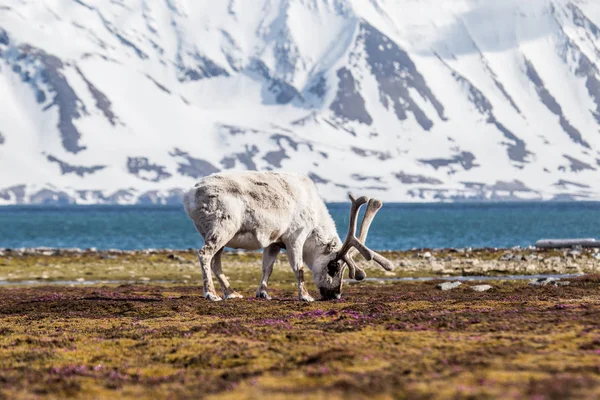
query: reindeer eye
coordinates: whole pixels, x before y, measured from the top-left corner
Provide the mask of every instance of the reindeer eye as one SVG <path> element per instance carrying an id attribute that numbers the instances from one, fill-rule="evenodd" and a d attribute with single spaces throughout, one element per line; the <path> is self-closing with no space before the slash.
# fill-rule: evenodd
<path id="1" fill-rule="evenodd" d="M 329 262 L 327 266 L 329 276 L 334 277 L 339 270 L 339 266 L 337 262 L 334 260 L 333 260 Z"/>

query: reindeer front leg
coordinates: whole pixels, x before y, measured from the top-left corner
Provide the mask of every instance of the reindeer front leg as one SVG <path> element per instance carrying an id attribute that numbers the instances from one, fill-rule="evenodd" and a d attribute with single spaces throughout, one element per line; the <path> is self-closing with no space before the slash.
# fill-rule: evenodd
<path id="1" fill-rule="evenodd" d="M 273 266 L 279 253 L 282 247 L 276 244 L 272 244 L 264 249 L 262 259 L 262 277 L 258 288 L 256 294 L 256 298 L 262 298 L 267 300 L 271 300 L 271 298 L 267 291 L 268 281 L 272 273 Z"/>
<path id="2" fill-rule="evenodd" d="M 298 282 L 298 290 L 299 300 L 303 301 L 310 302 L 314 301 L 314 299 L 308 292 L 305 287 L 304 278 L 304 272 L 302 254 L 302 248 L 298 246 L 287 246 L 287 254 L 291 267 L 295 274 Z"/>

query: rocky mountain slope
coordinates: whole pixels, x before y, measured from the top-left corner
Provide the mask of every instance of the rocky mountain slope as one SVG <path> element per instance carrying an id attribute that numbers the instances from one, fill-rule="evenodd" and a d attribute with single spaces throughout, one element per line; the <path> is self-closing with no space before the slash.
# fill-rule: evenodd
<path id="1" fill-rule="evenodd" d="M 199 178 L 216 171 L 247 169 L 296 171 L 310 175 L 327 201 L 345 200 L 348 191 L 395 201 L 534 199 L 600 199 L 600 2 L 589 0 L 273 0 L 242 1 L 173 0 L 157 1 L 90 0 L 18 1 L 0 0 L 0 203 L 177 203 L 183 190 Z"/>

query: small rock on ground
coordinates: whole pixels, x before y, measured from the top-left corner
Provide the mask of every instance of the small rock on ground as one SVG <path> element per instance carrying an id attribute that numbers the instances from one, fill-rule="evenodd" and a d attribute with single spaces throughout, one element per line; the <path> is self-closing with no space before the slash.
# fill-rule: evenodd
<path id="1" fill-rule="evenodd" d="M 475 285 L 477 286 L 472 286 L 471 289 L 478 292 L 483 292 L 489 290 L 493 288 L 491 285 Z"/>
<path id="2" fill-rule="evenodd" d="M 454 282 L 446 282 L 438 284 L 436 287 L 444 291 L 450 290 L 456 288 L 462 284 L 461 282 L 456 281 Z"/>
<path id="3" fill-rule="evenodd" d="M 172 254 L 168 254 L 167 258 L 170 259 L 172 259 L 184 264 L 191 263 L 188 260 L 178 255 L 171 253 Z"/>
<path id="4" fill-rule="evenodd" d="M 529 281 L 529 285 L 534 286 L 545 286 L 549 285 L 554 286 L 565 286 L 570 285 L 570 282 L 566 281 L 562 281 L 558 278 L 547 277 L 545 278 L 532 279 Z"/>
<path id="5" fill-rule="evenodd" d="M 582 252 L 577 250 L 572 250 L 566 253 L 566 255 L 570 257 L 575 258 L 580 257 L 582 254 Z"/>

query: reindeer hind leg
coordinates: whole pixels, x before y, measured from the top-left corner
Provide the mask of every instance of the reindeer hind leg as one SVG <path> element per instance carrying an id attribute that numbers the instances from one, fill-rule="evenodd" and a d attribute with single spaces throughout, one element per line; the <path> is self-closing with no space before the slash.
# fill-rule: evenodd
<path id="1" fill-rule="evenodd" d="M 220 264 L 220 255 L 219 253 L 229 240 L 229 236 L 224 235 L 221 230 L 221 234 L 212 233 L 205 236 L 205 242 L 202 248 L 198 252 L 198 257 L 201 266 L 203 277 L 203 282 L 204 296 L 211 301 L 219 301 L 223 299 L 216 294 L 212 276 L 213 260 L 218 254 L 218 260 Z M 203 232 L 198 227 L 199 232 Z M 221 278 L 217 276 L 219 280 Z"/>
<path id="2" fill-rule="evenodd" d="M 224 249 L 222 246 L 217 252 L 214 256 L 212 260 L 211 268 L 213 273 L 215 274 L 224 293 L 224 298 L 226 299 L 243 298 L 243 296 L 234 290 L 230 285 L 226 276 L 222 270 L 221 257 Z"/>

